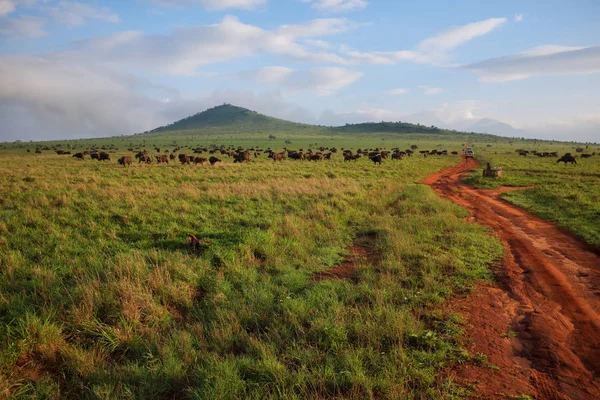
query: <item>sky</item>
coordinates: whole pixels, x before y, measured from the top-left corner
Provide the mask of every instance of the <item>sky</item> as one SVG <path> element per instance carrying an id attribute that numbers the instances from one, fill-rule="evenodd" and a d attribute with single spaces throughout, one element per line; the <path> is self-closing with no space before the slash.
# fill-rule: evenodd
<path id="1" fill-rule="evenodd" d="M 405 121 L 463 130 L 485 131 L 505 135 L 577 141 L 600 142 L 600 23 L 600 0 L 500 0 L 201 0 L 0 0 L 0 141 L 61 139 L 109 136 L 138 133 L 161 126 L 219 104 L 230 103 L 269 115 L 299 122 L 329 125 L 374 121 Z"/>

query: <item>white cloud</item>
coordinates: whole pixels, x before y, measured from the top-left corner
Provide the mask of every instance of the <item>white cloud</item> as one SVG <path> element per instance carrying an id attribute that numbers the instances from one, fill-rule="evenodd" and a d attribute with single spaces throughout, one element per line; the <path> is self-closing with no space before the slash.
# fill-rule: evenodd
<path id="1" fill-rule="evenodd" d="M 338 55 L 324 51 L 312 51 L 298 43 L 298 39 L 318 37 L 335 34 L 352 28 L 353 24 L 343 19 L 317 19 L 304 24 L 282 26 L 270 31 L 252 25 L 246 24 L 231 16 L 226 16 L 219 24 L 185 28 L 180 28 L 167 35 L 150 35 L 135 31 L 117 33 L 110 36 L 79 42 L 71 50 L 61 53 L 60 57 L 79 62 L 83 59 L 91 62 L 147 69 L 175 75 L 194 75 L 201 66 L 229 61 L 235 59 L 254 56 L 263 52 L 305 61 L 343 64 L 347 62 Z"/>
<path id="2" fill-rule="evenodd" d="M 561 119 L 553 119 L 541 122 L 527 124 L 522 127 L 534 137 L 539 137 L 558 140 L 568 140 L 586 142 L 600 143 L 600 136 L 597 134 L 600 130 L 600 114 L 578 114 L 567 118 Z"/>
<path id="3" fill-rule="evenodd" d="M 499 82 L 523 79 L 539 75 L 551 75 L 584 74 L 600 72 L 600 46 L 582 48 L 578 47 L 553 46 L 549 45 L 535 48 L 523 53 L 486 60 L 462 67 L 478 74 L 481 82 Z"/>
<path id="4" fill-rule="evenodd" d="M 322 40 L 314 39 L 305 39 L 304 42 L 305 43 L 311 46 L 322 49 L 327 50 L 333 49 L 333 45 L 328 42 Z"/>
<path id="5" fill-rule="evenodd" d="M 390 95 L 399 95 L 407 93 L 410 90 L 403 88 L 395 88 L 397 89 L 392 89 L 387 92 Z"/>
<path id="6" fill-rule="evenodd" d="M 337 13 L 353 11 L 354 10 L 363 9 L 367 7 L 369 3 L 365 0 L 302 0 L 303 2 L 312 4 L 311 7 L 323 12 Z"/>
<path id="7" fill-rule="evenodd" d="M 190 6 L 197 5 L 210 10 L 242 9 L 251 10 L 263 5 L 266 4 L 266 0 L 147 0 L 153 3 L 160 5 L 173 6 Z"/>
<path id="8" fill-rule="evenodd" d="M 424 94 L 427 95 L 432 95 L 441 93 L 445 90 L 443 88 L 426 86 L 427 85 L 421 85 L 418 87 L 422 89 Z"/>
<path id="9" fill-rule="evenodd" d="M 516 14 L 514 18 L 514 22 L 522 22 L 524 17 L 523 14 Z"/>
<path id="10" fill-rule="evenodd" d="M 444 32 L 424 40 L 420 42 L 415 50 L 406 50 L 381 52 L 363 52 L 352 49 L 347 46 L 342 46 L 340 52 L 346 56 L 350 62 L 357 63 L 380 64 L 396 64 L 400 62 L 406 61 L 436 65 L 445 65 L 449 56 L 448 53 L 452 50 L 478 37 L 485 35 L 502 26 L 508 20 L 505 18 L 493 18 L 489 19 L 451 28 Z"/>
<path id="11" fill-rule="evenodd" d="M 563 52 L 578 50 L 584 49 L 585 47 L 568 46 L 552 45 L 542 45 L 518 54 L 526 56 L 541 56 L 555 54 Z"/>
<path id="12" fill-rule="evenodd" d="M 6 129 L 5 134 L 21 134 L 25 131 L 32 135 L 43 136 L 50 133 L 59 133 L 85 136 L 100 135 L 119 132 L 132 132 L 138 123 L 150 128 L 154 120 L 152 111 L 154 107 L 152 101 L 136 93 L 127 80 L 101 73 L 92 69 L 79 67 L 47 59 L 30 56 L 16 56 L 1 55 L 0 60 L 0 109 L 7 115 L 7 110 L 16 111 L 21 118 L 9 119 L 1 118 Z M 24 124 L 30 128 L 25 129 Z"/>
<path id="13" fill-rule="evenodd" d="M 49 1 L 47 0 L 0 0 L 0 17 L 5 16 L 15 11 L 17 7 L 23 5 L 28 6 L 32 6 L 38 1 Z"/>
<path id="14" fill-rule="evenodd" d="M 348 62 L 353 63 L 376 64 L 394 64 L 405 61 L 420 63 L 427 63 L 432 61 L 428 55 L 415 51 L 406 50 L 391 52 L 362 52 L 353 49 L 347 46 L 341 46 L 340 51 L 348 60 Z"/>
<path id="15" fill-rule="evenodd" d="M 0 19 L 0 35 L 10 36 L 41 37 L 47 35 L 47 32 L 43 29 L 47 19 L 41 17 L 27 16 L 22 16 L 17 18 Z"/>
<path id="16" fill-rule="evenodd" d="M 294 91 L 305 90 L 314 90 L 318 96 L 328 96 L 336 93 L 343 88 L 352 84 L 361 77 L 363 73 L 338 67 L 317 67 L 302 71 L 278 66 L 273 66 L 269 67 L 265 67 L 252 71 L 248 71 L 240 74 L 240 77 L 253 80 L 263 83 L 274 85 L 280 88 Z"/>
<path id="17" fill-rule="evenodd" d="M 70 1 L 61 1 L 53 6 L 43 7 L 42 10 L 52 16 L 55 21 L 63 25 L 73 26 L 82 25 L 88 20 L 98 20 L 112 23 L 116 23 L 120 21 L 119 16 L 105 7 L 99 7 L 89 4 Z"/>
<path id="18" fill-rule="evenodd" d="M 455 48 L 477 37 L 487 34 L 503 25 L 508 20 L 505 18 L 493 18 L 476 22 L 461 26 L 453 27 L 442 33 L 422 41 L 419 45 L 420 51 L 434 53 L 447 51 Z"/>
<path id="19" fill-rule="evenodd" d="M 16 6 L 15 1 L 11 0 L 0 0 L 0 16 L 3 16 L 7 15 L 16 10 Z"/>
<path id="20" fill-rule="evenodd" d="M 61 138 L 100 137 L 143 132 L 188 116 L 218 104 L 231 103 L 277 117 L 302 122 L 315 122 L 314 117 L 305 109 L 285 102 L 279 92 L 255 93 L 237 90 L 223 90 L 209 93 L 197 98 L 182 98 L 176 90 L 157 86 L 129 75 L 103 69 L 80 67 L 68 63 L 32 56 L 0 55 L 0 141 L 25 140 L 44 140 Z"/>
<path id="21" fill-rule="evenodd" d="M 47 35 L 45 27 L 49 20 L 46 16 L 51 18 L 54 22 L 63 25 L 71 26 L 82 25 L 88 20 L 94 19 L 112 23 L 119 22 L 119 16 L 105 7 L 99 7 L 79 2 L 63 0 L 45 6 L 40 4 L 50 4 L 50 0 L 0 0 L 0 35 L 7 36 L 41 37 Z M 32 8 L 44 16 L 21 15 L 15 18 L 3 18 L 18 8 L 20 12 L 22 6 Z"/>

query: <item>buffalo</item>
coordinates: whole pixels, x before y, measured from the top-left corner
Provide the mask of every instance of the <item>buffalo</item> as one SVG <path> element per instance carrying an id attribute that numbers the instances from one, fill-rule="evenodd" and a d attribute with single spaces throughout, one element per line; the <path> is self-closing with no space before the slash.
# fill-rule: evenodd
<path id="1" fill-rule="evenodd" d="M 158 155 L 160 156 L 156 156 L 157 163 L 164 163 L 168 164 L 169 162 L 169 157 L 166 155 Z"/>
<path id="2" fill-rule="evenodd" d="M 139 154 L 135 157 L 139 159 L 138 163 L 144 162 L 148 164 L 152 163 L 152 159 L 151 156 L 145 153 L 137 153 Z"/>
<path id="3" fill-rule="evenodd" d="M 122 156 L 122 157 L 118 159 L 118 163 L 123 166 L 126 167 L 132 164 L 133 162 L 133 160 L 131 156 Z"/>
<path id="4" fill-rule="evenodd" d="M 382 158 L 381 154 L 376 154 L 378 155 L 372 155 L 374 156 L 370 157 L 370 160 L 374 162 L 374 164 L 382 164 Z"/>
<path id="5" fill-rule="evenodd" d="M 561 158 L 557 160 L 557 163 L 562 162 L 564 162 L 565 166 L 567 163 L 576 164 L 577 164 L 576 159 L 576 158 L 569 153 L 564 154 Z"/>
<path id="6" fill-rule="evenodd" d="M 83 153 L 80 152 L 75 154 L 71 157 L 76 158 L 82 160 L 86 157 L 85 156 Z"/>
<path id="7" fill-rule="evenodd" d="M 98 155 L 98 161 L 110 161 L 110 154 L 105 152 L 100 152 Z"/>
<path id="8" fill-rule="evenodd" d="M 249 162 L 251 161 L 250 152 L 246 151 L 242 151 L 244 152 L 234 153 L 233 157 L 234 159 L 234 163 L 243 162 Z"/>
<path id="9" fill-rule="evenodd" d="M 213 165 L 217 163 L 217 162 L 221 162 L 222 161 L 218 158 L 213 156 L 212 155 L 209 159 L 210 164 Z"/>
<path id="10" fill-rule="evenodd" d="M 280 153 L 271 153 L 269 156 L 269 158 L 271 158 L 275 161 L 281 161 L 287 158 L 285 151 Z"/>

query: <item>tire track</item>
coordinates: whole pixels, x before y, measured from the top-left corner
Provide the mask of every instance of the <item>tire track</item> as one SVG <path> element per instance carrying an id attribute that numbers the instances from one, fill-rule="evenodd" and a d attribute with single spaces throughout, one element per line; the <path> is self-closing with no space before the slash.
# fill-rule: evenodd
<path id="1" fill-rule="evenodd" d="M 600 257 L 596 249 L 551 223 L 540 218 L 501 199 L 500 195 L 507 190 L 479 190 L 462 183 L 461 177 L 480 164 L 473 159 L 465 159 L 460 164 L 427 177 L 423 182 L 429 185 L 440 195 L 468 209 L 475 221 L 491 228 L 507 249 L 506 257 L 496 271 L 497 283 L 494 287 L 483 287 L 472 302 L 464 302 L 461 307 L 471 322 L 469 332 L 474 341 L 474 347 L 482 349 L 484 353 L 492 352 L 492 361 L 501 368 L 498 374 L 466 368 L 456 374 L 468 380 L 478 380 L 481 398 L 498 398 L 499 394 L 510 392 L 517 394 L 522 390 L 541 399 L 600 399 Z M 502 338 L 500 329 L 515 333 L 515 338 Z M 502 322 L 486 324 L 484 318 L 491 318 Z"/>

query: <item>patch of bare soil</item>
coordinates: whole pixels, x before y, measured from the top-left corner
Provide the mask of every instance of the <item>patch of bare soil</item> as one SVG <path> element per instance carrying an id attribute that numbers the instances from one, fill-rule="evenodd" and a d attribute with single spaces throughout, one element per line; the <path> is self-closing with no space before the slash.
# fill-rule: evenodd
<path id="1" fill-rule="evenodd" d="M 375 248 L 376 235 L 364 235 L 356 239 L 353 244 L 346 249 L 350 253 L 346 255 L 341 263 L 327 270 L 316 273 L 312 276 L 313 281 L 320 281 L 328 279 L 346 280 L 350 280 L 356 283 L 358 281 L 357 272 L 359 265 L 369 264 L 375 266 L 379 264 L 380 254 Z"/>
<path id="2" fill-rule="evenodd" d="M 472 341 L 471 351 L 487 354 L 489 363 L 500 367 L 497 371 L 485 367 L 470 365 L 457 367 L 450 372 L 461 381 L 477 384 L 477 398 L 494 399 L 526 394 L 538 399 L 600 399 L 600 255 L 596 249 L 551 223 L 543 220 L 520 208 L 502 200 L 499 195 L 506 190 L 477 190 L 463 183 L 461 179 L 471 169 L 480 166 L 475 160 L 465 159 L 460 164 L 427 177 L 423 182 L 429 185 L 440 195 L 468 209 L 474 221 L 492 228 L 507 250 L 505 259 L 495 270 L 497 283 L 493 285 L 482 285 L 468 298 L 455 300 L 450 306 L 465 316 L 467 332 Z"/>

